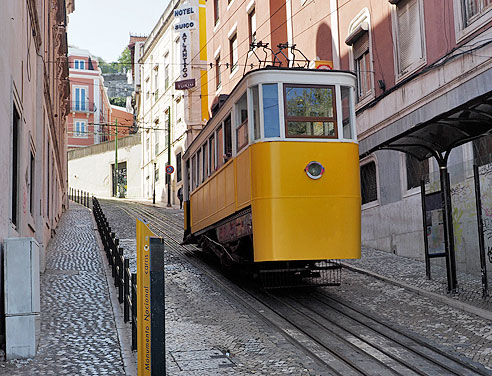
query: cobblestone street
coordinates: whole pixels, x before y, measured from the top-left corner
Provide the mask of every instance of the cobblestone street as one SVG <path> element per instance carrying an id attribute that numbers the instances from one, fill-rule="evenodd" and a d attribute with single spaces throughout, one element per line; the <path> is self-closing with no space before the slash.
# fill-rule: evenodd
<path id="1" fill-rule="evenodd" d="M 95 236 L 92 213 L 86 208 L 71 201 L 71 209 L 64 213 L 55 236 L 48 245 L 46 271 L 41 276 L 41 336 L 36 357 L 30 360 L 15 360 L 7 362 L 0 362 L 0 374 L 15 376 L 40 375 L 123 375 L 124 370 L 118 338 L 100 251 Z"/>
<path id="2" fill-rule="evenodd" d="M 236 305 L 194 267 L 168 250 L 166 254 L 166 335 L 168 354 L 168 368 L 172 374 L 184 375 L 195 374 L 180 370 L 172 354 L 181 351 L 217 349 L 229 353 L 236 367 L 213 372 L 209 374 L 294 374 L 323 375 L 321 371 L 281 336 Z M 377 251 L 364 249 L 362 260 L 353 262 L 359 268 L 366 268 L 366 274 L 344 270 L 342 286 L 323 289 L 327 294 L 358 305 L 385 319 L 390 323 L 437 345 L 444 350 L 456 353 L 492 368 L 492 327 L 490 321 L 443 303 L 447 296 L 437 301 L 413 291 L 368 275 L 372 265 L 379 265 L 378 272 L 383 273 L 385 264 L 388 271 L 392 267 L 389 259 L 384 263 L 377 259 L 387 257 L 399 262 L 400 258 Z M 125 204 L 111 201 L 103 201 L 103 208 L 114 231 L 123 238 L 126 254 L 130 255 L 135 252 L 135 246 L 131 239 L 135 231 L 135 224 L 125 211 Z M 409 268 L 392 269 L 392 278 L 397 279 L 402 275 L 412 275 L 423 263 L 405 259 L 401 263 Z M 151 209 L 173 223 L 182 219 L 182 213 L 177 209 L 156 208 Z M 412 284 L 416 290 L 420 288 L 421 278 L 417 275 L 414 281 L 407 277 L 406 283 Z M 430 281 L 436 288 L 442 295 L 442 283 Z M 479 298 L 476 305 L 487 308 L 482 304 Z M 203 370 L 195 375 L 205 374 Z M 468 284 L 472 285 L 473 277 Z"/>
<path id="3" fill-rule="evenodd" d="M 0 374 L 19 376 L 30 375 L 120 375 L 129 374 L 123 359 L 123 347 L 119 339 L 102 259 L 90 210 L 71 202 L 71 208 L 63 216 L 55 236 L 48 246 L 46 271 L 41 277 L 41 336 L 37 355 L 33 360 L 0 362 Z M 182 256 L 167 247 L 165 253 L 166 301 L 166 367 L 169 375 L 192 376 L 211 375 L 327 375 L 326 369 L 297 347 L 286 335 L 261 317 L 261 310 L 256 312 L 211 280 Z M 393 282 L 403 279 L 402 275 L 415 274 L 420 269 L 416 261 L 395 259 L 396 256 L 365 249 L 362 260 L 350 262 L 365 273 L 345 269 L 341 286 L 322 288 L 317 290 L 328 296 L 360 307 L 402 331 L 435 345 L 444 352 L 470 359 L 492 369 L 492 330 L 491 321 L 444 303 L 448 297 L 436 300 L 418 293 L 421 278 L 404 280 L 414 288 L 408 289 Z M 102 200 L 102 206 L 112 228 L 120 238 L 126 254 L 135 258 L 135 221 L 129 208 L 143 208 L 159 216 L 170 225 L 178 226 L 182 218 L 182 210 L 144 206 L 128 202 Z M 407 268 L 393 269 L 391 284 L 383 280 L 382 275 L 388 273 L 394 260 Z M 308 291 L 292 290 L 292 297 L 309 295 Z M 467 286 L 473 288 L 474 278 L 469 276 Z M 167 236 L 180 236 L 178 229 Z M 431 285 L 440 286 L 439 282 L 430 281 Z M 481 309 L 488 308 L 484 305 L 474 304 Z M 465 294 L 471 307 L 470 294 Z M 453 300 L 460 301 L 460 293 Z M 385 266 L 379 261 L 386 258 Z"/>

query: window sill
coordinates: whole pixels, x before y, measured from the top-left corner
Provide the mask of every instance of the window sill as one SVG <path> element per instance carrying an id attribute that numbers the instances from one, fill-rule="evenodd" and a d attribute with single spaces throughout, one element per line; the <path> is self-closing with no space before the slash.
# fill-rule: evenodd
<path id="1" fill-rule="evenodd" d="M 215 24 L 213 31 L 215 33 L 218 29 L 220 25 L 220 18 Z"/>
<path id="2" fill-rule="evenodd" d="M 425 66 L 426 64 L 426 58 L 423 58 L 409 67 L 406 71 L 402 72 L 403 73 L 398 72 L 395 79 L 395 85 L 399 84 L 399 83 L 407 78 L 418 70 Z"/>
<path id="3" fill-rule="evenodd" d="M 356 103 L 355 108 L 356 111 L 362 107 L 363 107 L 375 99 L 375 91 L 373 87 L 370 92 L 360 99 L 359 102 Z"/>
<path id="4" fill-rule="evenodd" d="M 230 73 L 229 78 L 232 79 L 239 69 L 238 65 L 236 65 L 236 66 Z"/>
<path id="5" fill-rule="evenodd" d="M 361 209 L 362 211 L 366 210 L 379 206 L 379 200 L 375 200 L 361 205 Z"/>
<path id="6" fill-rule="evenodd" d="M 421 193 L 421 188 L 419 187 L 415 187 L 408 190 L 403 191 L 402 196 L 402 198 L 406 198 L 414 196 Z"/>

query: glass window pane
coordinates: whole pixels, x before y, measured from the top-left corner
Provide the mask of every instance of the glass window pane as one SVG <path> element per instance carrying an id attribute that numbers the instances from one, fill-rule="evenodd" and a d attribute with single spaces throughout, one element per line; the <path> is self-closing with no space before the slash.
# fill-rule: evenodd
<path id="1" fill-rule="evenodd" d="M 321 137 L 334 136 L 336 135 L 334 122 L 322 122 L 300 121 L 288 121 L 287 130 L 289 136 L 316 136 Z"/>
<path id="2" fill-rule="evenodd" d="M 219 167 L 223 165 L 224 158 L 223 151 L 223 134 L 222 127 L 220 127 L 217 132 L 217 167 Z"/>
<path id="3" fill-rule="evenodd" d="M 292 87 L 286 86 L 286 96 L 287 116 L 292 117 L 333 117 L 334 112 L 333 107 L 333 88 L 303 87 Z"/>
<path id="4" fill-rule="evenodd" d="M 225 163 L 232 155 L 232 142 L 231 115 L 229 115 L 224 121 L 224 145 Z"/>
<path id="5" fill-rule="evenodd" d="M 341 89 L 342 114 L 343 138 L 349 139 L 353 138 L 352 134 L 351 119 L 351 112 L 352 102 L 350 98 L 350 87 L 342 86 Z"/>
<path id="6" fill-rule="evenodd" d="M 248 144 L 248 137 L 247 126 L 248 120 L 247 101 L 247 97 L 245 93 L 237 103 L 236 106 L 236 145 L 238 151 Z"/>
<path id="7" fill-rule="evenodd" d="M 253 105 L 253 119 L 254 139 L 256 140 L 260 138 L 261 138 L 260 124 L 259 115 L 259 91 L 258 86 L 255 86 L 251 88 L 252 99 Z"/>
<path id="8" fill-rule="evenodd" d="M 279 116 L 278 91 L 278 84 L 265 84 L 262 86 L 263 92 L 263 102 L 264 124 L 264 130 L 266 138 L 271 137 L 280 137 Z"/>

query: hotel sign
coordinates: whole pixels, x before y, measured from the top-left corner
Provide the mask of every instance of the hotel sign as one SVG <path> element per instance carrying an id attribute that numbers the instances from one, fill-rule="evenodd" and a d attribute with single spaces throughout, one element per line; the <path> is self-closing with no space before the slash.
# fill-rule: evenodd
<path id="1" fill-rule="evenodd" d="M 174 16 L 176 21 L 174 27 L 175 32 L 180 33 L 180 80 L 175 83 L 175 88 L 178 90 L 185 90 L 195 86 L 195 81 L 192 77 L 190 64 L 191 36 L 191 30 L 195 29 L 197 22 L 193 18 L 197 13 L 196 7 L 190 6 L 184 6 L 174 10 Z"/>

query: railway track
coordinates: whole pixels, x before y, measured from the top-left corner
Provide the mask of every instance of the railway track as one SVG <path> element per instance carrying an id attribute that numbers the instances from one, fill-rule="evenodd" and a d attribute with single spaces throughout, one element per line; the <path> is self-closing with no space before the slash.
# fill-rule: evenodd
<path id="1" fill-rule="evenodd" d="M 458 356 L 450 354 L 418 337 L 392 325 L 360 308 L 326 294 L 324 289 L 290 290 L 273 293 L 262 291 L 249 282 L 239 281 L 232 282 L 194 252 L 199 249 L 193 245 L 181 246 L 182 226 L 177 217 L 165 216 L 156 208 L 137 204 L 117 203 L 132 218 L 146 218 L 151 229 L 158 235 L 164 237 L 168 248 L 186 259 L 247 310 L 281 333 L 294 345 L 315 361 L 324 374 L 349 376 L 354 375 L 492 375 L 491 371 L 480 365 Z"/>

